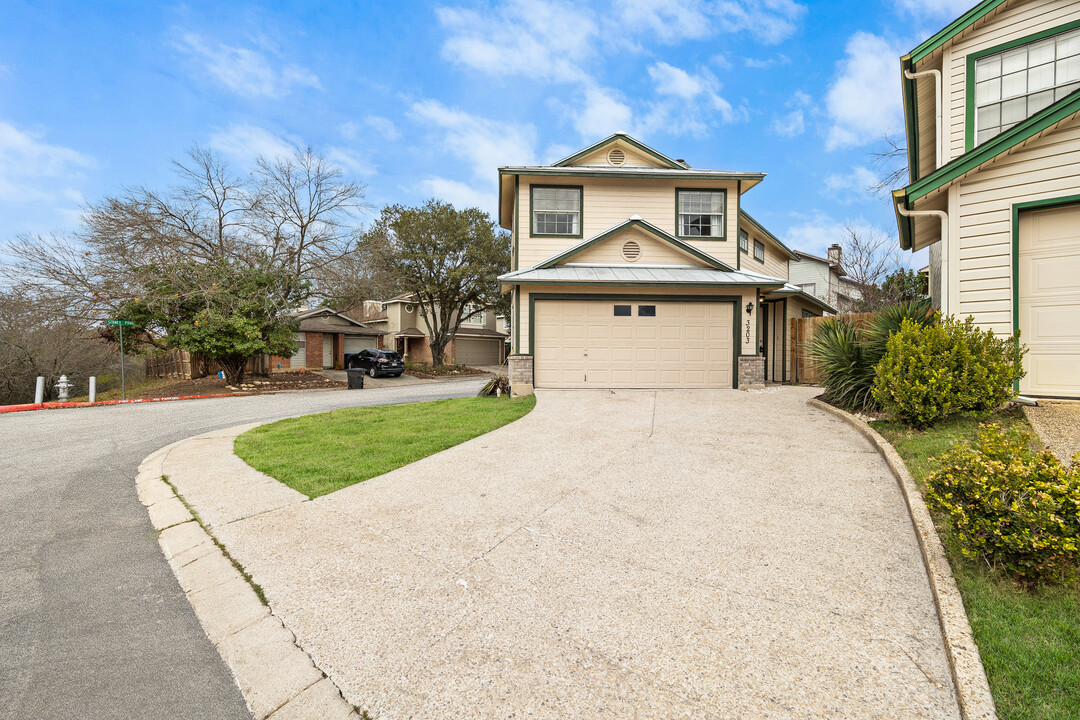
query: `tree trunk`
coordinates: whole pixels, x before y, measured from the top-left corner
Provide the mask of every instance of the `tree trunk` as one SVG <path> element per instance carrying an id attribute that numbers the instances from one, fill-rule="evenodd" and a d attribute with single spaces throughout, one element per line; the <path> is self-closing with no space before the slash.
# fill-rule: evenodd
<path id="1" fill-rule="evenodd" d="M 437 342 L 433 340 L 430 342 L 430 346 L 432 357 L 432 366 L 439 367 L 444 364 L 444 359 L 445 347 L 448 341 L 442 340 Z"/>
<path id="2" fill-rule="evenodd" d="M 246 366 L 247 357 L 229 356 L 217 360 L 223 371 L 227 385 L 238 386 L 243 382 Z"/>

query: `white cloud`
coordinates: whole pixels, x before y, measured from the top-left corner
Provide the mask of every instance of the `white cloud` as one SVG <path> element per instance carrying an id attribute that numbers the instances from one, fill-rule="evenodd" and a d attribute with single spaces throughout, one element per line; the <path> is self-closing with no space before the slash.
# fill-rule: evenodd
<path id="1" fill-rule="evenodd" d="M 788 0 L 741 1 L 729 0 L 714 2 L 707 0 L 620 0 L 616 4 L 616 14 L 619 22 L 628 30 L 648 34 L 668 43 L 704 39 L 719 33 L 734 33 L 747 32 L 766 43 L 777 43 L 793 34 L 806 10 L 805 6 Z"/>
<path id="2" fill-rule="evenodd" d="M 572 113 L 572 120 L 575 128 L 582 137 L 594 140 L 599 140 L 615 132 L 635 132 L 633 125 L 633 111 L 620 97 L 618 93 L 611 89 L 592 85 L 585 88 L 581 94 L 581 100 L 576 103 L 577 111 Z"/>
<path id="3" fill-rule="evenodd" d="M 537 133 L 535 127 L 527 123 L 495 121 L 473 115 L 456 108 L 450 108 L 435 100 L 424 100 L 413 103 L 410 110 L 411 117 L 441 135 L 440 147 L 450 154 L 467 161 L 476 177 L 493 181 L 496 168 L 503 165 L 532 164 L 536 162 Z"/>
<path id="4" fill-rule="evenodd" d="M 396 126 L 390 119 L 378 116 L 369 116 L 365 118 L 365 123 L 377 132 L 384 140 L 393 141 L 400 139 L 401 135 Z"/>
<path id="5" fill-rule="evenodd" d="M 82 171 L 96 167 L 96 161 L 90 156 L 72 149 L 47 142 L 41 133 L 21 130 L 6 122 L 0 120 L 0 201 L 14 203 L 48 203 L 58 205 L 64 203 L 82 204 L 82 194 L 71 186 L 82 179 Z"/>
<path id="6" fill-rule="evenodd" d="M 805 132 L 805 127 L 804 110 L 798 109 L 774 119 L 772 126 L 772 130 L 780 136 L 789 138 L 799 136 Z"/>
<path id="7" fill-rule="evenodd" d="M 976 0 L 896 0 L 897 7 L 917 17 L 924 18 L 953 18 L 958 17 L 976 4 Z"/>
<path id="8" fill-rule="evenodd" d="M 440 177 L 426 178 L 422 183 L 422 189 L 424 194 L 429 197 L 433 197 L 449 203 L 459 210 L 472 207 L 477 207 L 490 213 L 496 212 L 497 206 L 497 196 L 495 190 L 485 191 L 479 190 L 465 183 Z"/>
<path id="9" fill-rule="evenodd" d="M 838 77 L 830 87 L 826 99 L 827 112 L 832 124 L 827 134 L 826 149 L 831 150 L 840 148 L 861 146 L 880 138 L 883 134 L 899 131 L 904 124 L 900 89 L 897 77 L 897 59 L 902 53 L 899 47 L 880 37 L 866 32 L 858 32 L 849 39 L 846 48 L 847 57 L 838 64 Z"/>
<path id="10" fill-rule="evenodd" d="M 870 200 L 879 201 L 868 188 L 878 183 L 880 179 L 874 172 L 863 166 L 856 166 L 847 174 L 831 174 L 825 177 L 825 194 L 841 204 L 849 204 L 853 202 Z"/>
<path id="11" fill-rule="evenodd" d="M 258 126 L 247 124 L 234 124 L 223 130 L 218 130 L 211 134 L 209 143 L 211 147 L 233 157 L 249 161 L 261 156 L 269 159 L 291 155 L 304 143 L 299 139 L 292 136 L 276 134 Z"/>
<path id="12" fill-rule="evenodd" d="M 664 95 L 670 95 L 686 100 L 693 99 L 705 92 L 711 92 L 718 84 L 715 79 L 707 75 L 695 76 L 681 69 L 664 62 L 658 62 L 648 68 L 649 75 L 653 79 L 658 93 Z"/>
<path id="13" fill-rule="evenodd" d="M 318 77 L 308 69 L 294 64 L 286 64 L 279 68 L 264 54 L 252 49 L 204 40 L 201 36 L 191 32 L 182 34 L 173 42 L 177 48 L 198 60 L 207 74 L 216 81 L 231 91 L 248 98 L 280 98 L 290 93 L 294 88 L 305 87 L 322 90 Z"/>
<path id="14" fill-rule="evenodd" d="M 326 159 L 331 163 L 337 166 L 347 173 L 355 175 L 368 176 L 376 174 L 376 168 L 368 159 L 358 152 L 348 148 L 337 146 L 332 146 L 325 153 Z"/>

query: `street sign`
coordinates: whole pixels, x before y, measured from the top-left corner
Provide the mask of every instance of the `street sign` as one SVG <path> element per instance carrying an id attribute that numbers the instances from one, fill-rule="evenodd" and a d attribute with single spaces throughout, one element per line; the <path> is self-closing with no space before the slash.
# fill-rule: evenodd
<path id="1" fill-rule="evenodd" d="M 126 320 L 107 320 L 106 323 L 108 325 L 133 326 L 135 322 Z"/>
<path id="2" fill-rule="evenodd" d="M 120 327 L 119 335 L 120 345 L 121 382 L 122 386 L 122 399 L 126 400 L 126 381 L 125 372 L 124 351 L 123 328 L 126 326 L 134 326 L 134 321 L 111 319 L 113 320 L 106 320 L 106 324 Z"/>

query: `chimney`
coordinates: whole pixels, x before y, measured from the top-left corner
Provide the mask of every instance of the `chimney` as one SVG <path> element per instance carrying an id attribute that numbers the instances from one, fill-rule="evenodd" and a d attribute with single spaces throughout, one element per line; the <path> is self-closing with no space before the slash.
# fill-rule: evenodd
<path id="1" fill-rule="evenodd" d="M 841 264 L 842 247 L 838 244 L 834 244 L 829 247 L 827 256 L 830 266 L 839 265 Z"/>

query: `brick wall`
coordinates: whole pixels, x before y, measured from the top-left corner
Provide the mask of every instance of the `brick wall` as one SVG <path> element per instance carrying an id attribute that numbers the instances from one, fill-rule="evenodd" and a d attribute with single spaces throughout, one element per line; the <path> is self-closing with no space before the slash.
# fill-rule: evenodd
<path id="1" fill-rule="evenodd" d="M 291 358 L 271 355 L 268 360 L 269 362 L 269 372 L 283 372 L 291 369 Z"/>
<path id="2" fill-rule="evenodd" d="M 739 389 L 746 389 L 752 387 L 763 387 L 765 382 L 764 376 L 765 370 L 765 358 L 762 356 L 740 356 L 738 364 L 738 383 Z"/>
<path id="3" fill-rule="evenodd" d="M 320 332 L 308 332 L 304 334 L 306 338 L 305 357 L 305 366 L 310 369 L 322 369 L 323 349 L 323 334 Z"/>
<path id="4" fill-rule="evenodd" d="M 337 333 L 333 335 L 333 364 L 334 368 L 344 368 L 344 333 Z"/>
<path id="5" fill-rule="evenodd" d="M 511 354 L 508 359 L 508 371 L 512 397 L 520 397 L 533 394 L 533 355 Z"/>

